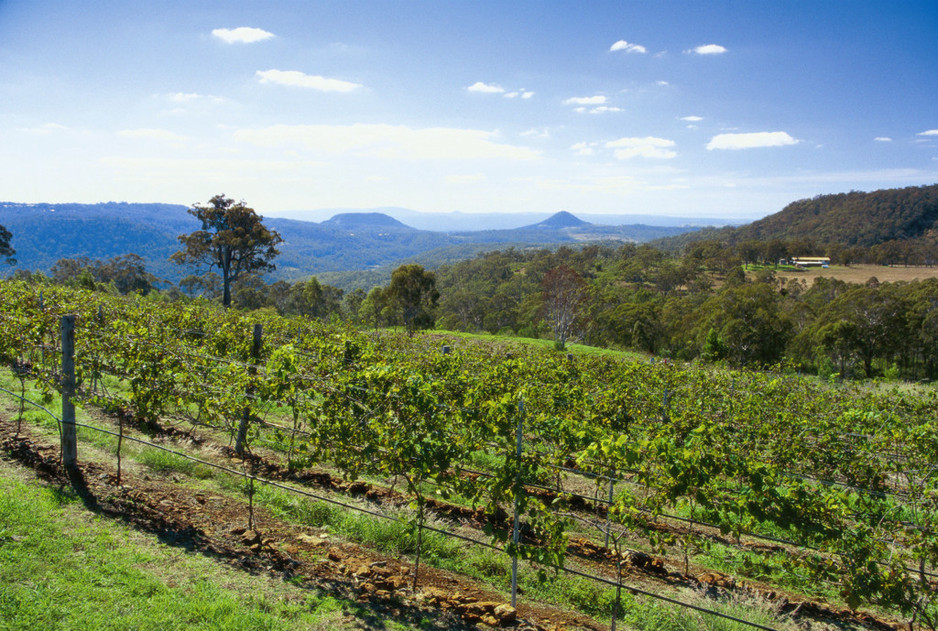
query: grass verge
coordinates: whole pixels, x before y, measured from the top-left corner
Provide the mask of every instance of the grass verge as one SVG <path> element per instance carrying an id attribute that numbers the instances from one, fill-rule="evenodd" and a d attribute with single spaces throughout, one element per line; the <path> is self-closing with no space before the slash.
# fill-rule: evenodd
<path id="1" fill-rule="evenodd" d="M 410 629 L 392 620 L 376 620 L 369 610 L 322 593 L 271 579 L 246 576 L 202 556 L 161 545 L 129 529 L 86 513 L 71 491 L 52 489 L 14 479 L 10 466 L 0 463 L 0 630 L 69 629 L 271 629 Z"/>

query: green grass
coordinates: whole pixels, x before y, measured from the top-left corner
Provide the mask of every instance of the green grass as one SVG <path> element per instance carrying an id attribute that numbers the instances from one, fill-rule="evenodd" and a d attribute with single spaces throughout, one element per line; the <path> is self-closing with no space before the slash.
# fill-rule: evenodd
<path id="1" fill-rule="evenodd" d="M 556 352 L 554 340 L 501 335 L 484 333 L 473 333 L 443 330 L 430 330 L 423 333 L 475 341 L 479 341 L 491 344 L 505 343 L 531 347 Z M 576 355 L 601 356 L 613 359 L 622 359 L 644 361 L 649 357 L 642 353 L 634 351 L 626 351 L 597 347 L 574 343 L 568 343 L 564 352 Z"/>
<path id="2" fill-rule="evenodd" d="M 243 575 L 206 558 L 161 545 L 130 530 L 84 512 L 76 498 L 69 493 L 19 482 L 0 469 L 0 630 L 70 629 L 324 629 L 374 627 L 392 629 L 412 628 L 387 620 L 376 620 L 374 615 L 358 606 L 312 590 L 265 578 Z M 367 617 L 370 624 L 359 624 Z"/>
<path id="3" fill-rule="evenodd" d="M 158 473 L 166 473 L 173 472 L 201 479 L 207 479 L 213 477 L 215 473 L 212 468 L 202 464 L 162 450 L 139 445 L 131 452 L 133 459 Z M 127 455 L 126 448 L 122 446 L 122 454 Z M 116 451 L 116 438 L 114 447 Z"/>

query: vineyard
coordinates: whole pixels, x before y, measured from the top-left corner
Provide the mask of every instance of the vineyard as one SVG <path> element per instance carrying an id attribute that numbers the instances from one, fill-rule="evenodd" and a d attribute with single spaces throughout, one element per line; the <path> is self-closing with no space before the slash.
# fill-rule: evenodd
<path id="1" fill-rule="evenodd" d="M 4 449 L 13 453 L 17 439 L 39 428 L 24 419 L 25 409 L 41 407 L 58 419 L 52 400 L 62 391 L 81 409 L 98 411 L 96 424 L 78 423 L 79 443 L 104 432 L 110 442 L 109 485 L 122 490 L 138 472 L 125 464 L 126 452 L 151 449 L 192 461 L 193 472 L 220 471 L 239 481 L 247 532 L 261 531 L 254 510 L 269 510 L 277 492 L 398 524 L 412 536 L 406 577 L 374 590 L 378 597 L 401 598 L 424 591 L 424 603 L 443 597 L 424 583 L 448 567 L 438 548 L 447 540 L 512 564 L 470 577 L 507 601 L 499 614 L 459 609 L 464 620 L 498 626 L 537 626 L 539 587 L 561 576 L 593 588 L 585 599 L 546 594 L 542 600 L 572 611 L 565 624 L 597 628 L 633 624 L 635 602 L 689 609 L 737 628 L 846 627 L 936 629 L 938 622 L 938 397 L 932 388 L 830 385 L 791 374 L 718 370 L 669 363 L 567 355 L 501 342 L 365 331 L 302 320 L 224 311 L 202 302 L 172 304 L 7 281 L 0 283 L 0 359 L 11 377 L 2 397 L 16 405 L 4 420 Z M 776 621 L 737 620 L 720 605 L 741 594 L 771 603 Z M 58 424 L 64 446 L 69 441 L 65 423 Z M 42 400 L 24 396 L 37 388 Z"/>

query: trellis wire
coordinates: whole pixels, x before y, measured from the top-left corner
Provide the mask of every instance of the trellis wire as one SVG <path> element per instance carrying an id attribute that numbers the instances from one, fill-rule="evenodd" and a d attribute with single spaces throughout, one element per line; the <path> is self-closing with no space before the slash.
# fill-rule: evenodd
<path id="1" fill-rule="evenodd" d="M 123 439 L 164 451 L 178 457 L 240 477 L 296 494 L 398 523 L 405 523 L 404 520 L 382 513 L 336 500 L 261 477 L 208 461 L 138 438 L 124 435 Z M 541 563 L 544 567 L 583 578 L 614 587 L 619 586 L 634 594 L 662 601 L 765 631 L 777 631 L 776 629 L 696 605 L 644 590 L 625 584 L 620 584 L 609 579 L 563 566 L 547 563 Z M 503 548 L 452 532 L 424 525 L 427 530 L 499 552 L 504 552 Z M 117 437 L 119 433 L 88 424 L 76 422 L 75 426 Z M 61 424 L 61 419 L 44 407 L 27 400 L 42 409 Z M 0 389 L 14 396 L 19 396 L 4 388 Z"/>

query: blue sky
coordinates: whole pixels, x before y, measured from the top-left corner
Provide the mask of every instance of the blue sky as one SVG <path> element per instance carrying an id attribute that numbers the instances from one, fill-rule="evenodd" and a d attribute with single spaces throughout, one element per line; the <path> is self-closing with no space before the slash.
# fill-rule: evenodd
<path id="1" fill-rule="evenodd" d="M 20 202 L 203 202 L 219 192 L 246 201 L 263 215 L 276 216 L 307 209 L 400 206 L 420 211 L 626 213 L 754 219 L 777 211 L 790 201 L 819 194 L 932 184 L 938 179 L 938 1 L 869 2 L 501 1 L 172 2 L 0 0 L 0 200 Z"/>

